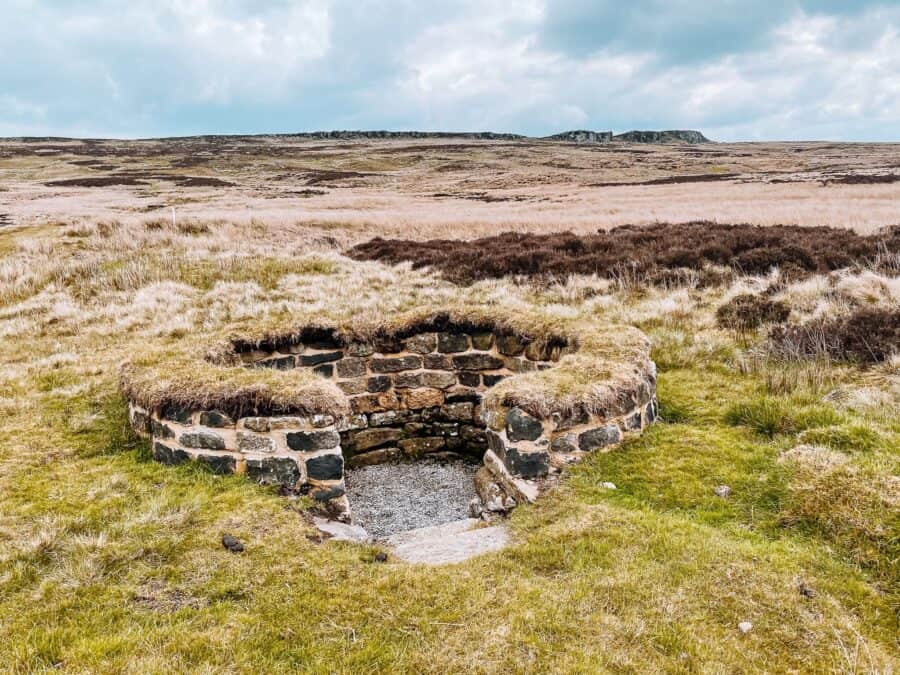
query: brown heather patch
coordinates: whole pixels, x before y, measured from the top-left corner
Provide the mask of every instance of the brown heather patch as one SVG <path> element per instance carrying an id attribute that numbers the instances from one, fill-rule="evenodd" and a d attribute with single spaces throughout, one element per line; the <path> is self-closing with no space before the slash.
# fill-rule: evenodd
<path id="1" fill-rule="evenodd" d="M 719 326 L 742 332 L 754 329 L 765 323 L 781 323 L 787 319 L 790 313 L 790 307 L 780 301 L 773 301 L 762 296 L 751 294 L 739 294 L 726 303 L 720 306 L 716 313 L 716 321 Z"/>
<path id="2" fill-rule="evenodd" d="M 859 309 L 848 315 L 832 319 L 814 320 L 802 325 L 776 326 L 769 335 L 773 350 L 782 355 L 794 358 L 829 358 L 854 361 L 861 363 L 875 363 L 885 361 L 895 354 L 900 353 L 900 309 L 875 307 Z"/>
<path id="3" fill-rule="evenodd" d="M 495 236 L 465 241 L 436 239 L 422 242 L 376 238 L 350 249 L 348 256 L 361 260 L 376 260 L 394 264 L 411 260 L 414 267 L 433 267 L 452 280 L 464 283 L 513 275 L 552 277 L 571 274 L 597 274 L 604 277 L 617 277 L 626 272 L 648 278 L 667 277 L 666 271 L 688 268 L 698 270 L 710 265 L 726 266 L 747 274 L 764 274 L 777 266 L 805 272 L 826 272 L 873 260 L 881 253 L 900 251 L 900 227 L 890 228 L 876 235 L 864 236 L 843 228 L 821 227 L 733 225 L 696 221 L 682 224 L 661 223 L 650 226 L 628 225 L 591 235 L 579 236 L 569 232 L 541 235 L 508 232 Z"/>

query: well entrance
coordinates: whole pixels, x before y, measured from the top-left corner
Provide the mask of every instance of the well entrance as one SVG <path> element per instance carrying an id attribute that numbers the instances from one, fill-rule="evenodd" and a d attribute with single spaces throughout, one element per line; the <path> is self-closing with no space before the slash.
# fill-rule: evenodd
<path id="1" fill-rule="evenodd" d="M 465 490 L 477 498 L 465 506 L 475 515 L 491 516 L 536 498 L 562 468 L 585 453 L 617 444 L 628 432 L 638 432 L 656 417 L 652 363 L 645 359 L 609 398 L 609 405 L 530 406 L 516 403 L 515 388 L 506 387 L 502 395 L 491 395 L 500 382 L 520 382 L 523 388 L 538 386 L 543 374 L 583 348 L 575 336 L 545 333 L 539 337 L 508 329 L 487 318 L 479 322 L 454 321 L 440 313 L 405 323 L 401 330 L 375 332 L 364 339 L 335 329 L 313 327 L 263 340 L 232 340 L 225 355 L 215 357 L 230 367 L 283 370 L 305 369 L 315 374 L 316 389 L 309 389 L 311 397 L 320 395 L 326 381 L 340 400 L 340 410 L 306 415 L 279 400 L 244 396 L 240 405 L 204 408 L 201 401 L 150 406 L 131 400 L 131 420 L 136 429 L 153 437 L 153 456 L 162 461 L 175 463 L 195 458 L 217 471 L 244 473 L 261 483 L 280 483 L 286 490 L 309 494 L 335 518 L 349 521 L 353 504 L 348 497 L 347 471 L 357 471 L 349 477 L 350 494 L 362 499 L 378 494 L 378 480 L 402 497 L 408 512 L 418 501 L 422 517 L 412 525 L 433 524 L 428 518 L 456 517 L 454 510 L 429 498 L 448 486 L 434 481 L 402 464 L 425 459 L 450 481 L 468 480 Z M 376 519 L 379 511 L 393 513 L 385 533 L 404 521 L 388 501 L 379 505 L 360 504 L 360 513 Z M 476 461 L 478 470 L 450 470 L 445 467 L 462 467 Z"/>

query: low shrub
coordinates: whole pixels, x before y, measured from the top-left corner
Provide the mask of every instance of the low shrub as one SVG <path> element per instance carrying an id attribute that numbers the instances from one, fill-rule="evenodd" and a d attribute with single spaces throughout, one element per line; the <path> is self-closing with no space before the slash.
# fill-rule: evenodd
<path id="1" fill-rule="evenodd" d="M 802 325 L 775 326 L 769 334 L 771 350 L 782 358 L 828 358 L 866 363 L 875 363 L 885 361 L 900 351 L 900 310 L 884 308 L 861 308 L 846 316 L 833 319 L 815 320 Z"/>
<path id="2" fill-rule="evenodd" d="M 438 240 L 416 241 L 375 238 L 349 249 L 348 256 L 362 260 L 377 260 L 393 264 L 411 260 L 414 267 L 433 267 L 452 280 L 464 283 L 510 275 L 553 276 L 572 274 L 596 274 L 610 278 L 620 274 L 624 267 L 646 279 L 666 277 L 660 270 L 684 269 L 699 270 L 712 266 L 724 266 L 746 274 L 765 274 L 775 267 L 789 266 L 792 274 L 831 271 L 859 262 L 871 262 L 879 255 L 900 251 L 900 228 L 893 228 L 872 236 L 860 235 L 849 229 L 824 227 L 733 225 L 698 221 L 678 224 L 660 223 L 648 226 L 627 225 L 583 237 L 567 232 L 542 235 L 507 232 L 496 236 L 470 240 Z"/>
<path id="3" fill-rule="evenodd" d="M 739 294 L 718 308 L 716 315 L 717 324 L 721 327 L 743 332 L 753 330 L 764 324 L 771 323 L 783 323 L 788 317 L 791 310 L 786 304 L 780 301 L 774 301 L 759 295 L 749 294 Z"/>

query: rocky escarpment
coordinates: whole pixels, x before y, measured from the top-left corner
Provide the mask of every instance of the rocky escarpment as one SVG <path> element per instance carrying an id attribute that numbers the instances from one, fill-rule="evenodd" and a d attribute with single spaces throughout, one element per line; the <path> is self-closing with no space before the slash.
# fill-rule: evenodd
<path id="1" fill-rule="evenodd" d="M 546 140 L 580 143 L 608 143 L 612 141 L 613 137 L 612 131 L 571 130 L 563 132 L 546 137 Z"/>
<path id="2" fill-rule="evenodd" d="M 707 143 L 712 142 L 699 131 L 693 130 L 677 130 L 645 131 L 633 130 L 620 134 L 614 135 L 612 140 L 618 142 L 641 143 L 686 143 L 691 144 Z"/>

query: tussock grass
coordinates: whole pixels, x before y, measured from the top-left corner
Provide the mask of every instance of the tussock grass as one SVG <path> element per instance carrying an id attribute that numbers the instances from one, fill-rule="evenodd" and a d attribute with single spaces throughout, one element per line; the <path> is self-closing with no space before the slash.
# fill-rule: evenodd
<path id="1" fill-rule="evenodd" d="M 12 672 L 463 672 L 729 671 L 890 672 L 898 668 L 895 476 L 900 448 L 898 369 L 891 359 L 869 369 L 823 361 L 821 386 L 769 387 L 768 372 L 779 366 L 773 358 L 747 366 L 763 335 L 749 335 L 745 344 L 715 325 L 714 312 L 733 292 L 719 287 L 628 289 L 587 276 L 545 286 L 488 279 L 461 290 L 426 272 L 346 260 L 310 233 L 290 243 L 255 227 L 252 238 L 229 223 L 212 223 L 207 232 L 86 227 L 85 236 L 60 238 L 61 226 L 0 244 L 0 434 L 0 661 Z M 540 317 L 548 333 L 568 326 L 637 325 L 649 335 L 657 362 L 662 421 L 613 452 L 594 455 L 567 473 L 552 496 L 513 512 L 513 546 L 499 553 L 438 569 L 375 562 L 374 549 L 319 540 L 306 518 L 306 506 L 235 476 L 217 476 L 194 464 L 172 467 L 151 462 L 147 445 L 130 434 L 117 382 L 120 362 L 191 355 L 234 334 L 263 334 L 316 317 L 342 325 L 376 326 L 385 317 L 411 316 L 422 307 L 475 306 Z M 779 292 L 798 295 L 797 316 L 844 311 L 848 302 L 829 277 L 815 277 Z M 141 274 L 116 276 L 120 260 L 154 246 L 159 256 Z M 255 262 L 245 278 L 217 258 L 234 254 L 228 240 Z M 174 263 L 182 256 L 211 261 L 203 274 L 186 278 Z M 801 443 L 823 447 L 813 468 L 790 453 Z M 219 542 L 226 531 L 245 542 L 245 554 L 229 554 Z M 299 382 L 258 379 L 290 373 L 259 371 L 252 377 L 272 387 L 307 386 Z M 759 280 L 743 279 L 734 286 L 759 292 Z M 726 499 L 712 492 L 721 483 L 732 488 Z M 736 629 L 741 620 L 755 625 L 745 636 Z M 162 379 L 183 377 L 174 367 Z"/>

